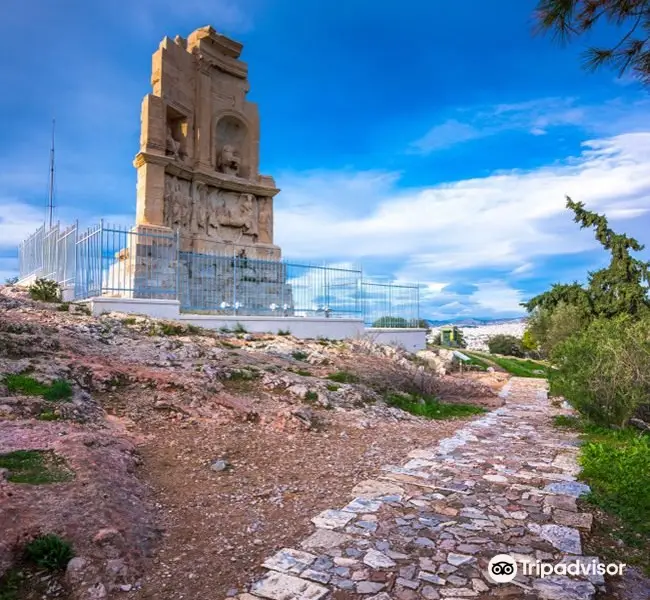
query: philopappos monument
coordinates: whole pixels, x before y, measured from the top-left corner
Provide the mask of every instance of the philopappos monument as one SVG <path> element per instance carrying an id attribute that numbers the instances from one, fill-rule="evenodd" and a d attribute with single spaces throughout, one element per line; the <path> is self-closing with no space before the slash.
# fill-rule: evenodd
<path id="1" fill-rule="evenodd" d="M 137 198 L 136 231 L 178 231 L 181 251 L 199 253 L 219 253 L 278 261 L 281 249 L 273 243 L 273 198 L 279 192 L 272 177 L 259 174 L 260 121 L 256 104 L 245 100 L 249 88 L 247 64 L 239 60 L 243 46 L 208 27 L 198 28 L 185 39 L 178 36 L 173 40 L 165 37 L 153 57 L 152 82 L 153 92 L 145 97 L 142 105 L 140 149 L 134 161 L 137 172 Z"/>

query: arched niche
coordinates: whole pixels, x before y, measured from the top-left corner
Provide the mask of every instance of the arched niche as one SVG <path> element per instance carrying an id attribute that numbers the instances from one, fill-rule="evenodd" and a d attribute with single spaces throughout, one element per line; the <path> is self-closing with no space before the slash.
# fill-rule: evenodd
<path id="1" fill-rule="evenodd" d="M 250 175 L 251 166 L 250 157 L 250 137 L 248 125 L 238 116 L 231 114 L 226 114 L 218 117 L 215 127 L 215 167 L 217 171 L 247 179 Z"/>

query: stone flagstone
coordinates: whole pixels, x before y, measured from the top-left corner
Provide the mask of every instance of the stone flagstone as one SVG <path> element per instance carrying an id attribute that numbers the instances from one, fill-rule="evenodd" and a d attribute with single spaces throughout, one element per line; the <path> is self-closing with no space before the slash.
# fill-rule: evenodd
<path id="1" fill-rule="evenodd" d="M 575 433 L 552 427 L 552 417 L 559 412 L 549 404 L 544 380 L 512 378 L 503 394 L 506 405 L 464 425 L 455 435 L 432 448 L 411 450 L 402 465 L 383 466 L 376 479 L 362 481 L 354 488 L 350 501 L 341 508 L 325 510 L 311 520 L 317 529 L 298 545 L 302 550 L 283 548 L 263 563 L 269 573 L 250 587 L 251 594 L 270 600 L 322 600 L 340 597 L 362 597 L 367 600 L 445 600 L 500 597 L 545 600 L 593 600 L 597 590 L 605 591 L 603 578 L 581 574 L 540 579 L 519 572 L 513 584 L 496 584 L 487 574 L 487 564 L 495 554 L 508 554 L 519 562 L 599 561 L 598 557 L 582 557 L 581 531 L 591 528 L 592 514 L 577 511 L 576 499 L 589 491 L 589 487 L 576 481 Z"/>

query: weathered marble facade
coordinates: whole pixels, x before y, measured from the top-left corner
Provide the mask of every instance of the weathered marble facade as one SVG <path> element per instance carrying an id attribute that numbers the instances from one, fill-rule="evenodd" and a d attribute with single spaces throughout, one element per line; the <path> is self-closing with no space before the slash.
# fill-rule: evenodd
<path id="1" fill-rule="evenodd" d="M 259 153 L 260 125 L 257 106 L 245 99 L 248 91 L 247 65 L 239 59 L 242 45 L 219 34 L 211 27 L 203 27 L 190 34 L 188 38 L 164 39 L 153 56 L 152 82 L 153 90 L 143 101 L 140 150 L 133 162 L 138 171 L 137 198 L 137 227 L 179 231 L 182 251 L 229 253 L 251 258 L 280 259 L 280 249 L 273 244 L 273 197 L 279 192 L 272 177 L 259 174 Z"/>

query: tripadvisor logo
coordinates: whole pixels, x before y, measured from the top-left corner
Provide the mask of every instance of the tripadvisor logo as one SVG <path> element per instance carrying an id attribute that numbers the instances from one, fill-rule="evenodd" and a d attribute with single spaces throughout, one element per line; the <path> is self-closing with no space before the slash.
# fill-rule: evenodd
<path id="1" fill-rule="evenodd" d="M 498 554 L 489 561 L 488 568 L 488 574 L 493 581 L 497 583 L 506 583 L 511 581 L 517 576 L 517 563 L 513 557 L 507 554 Z"/>
<path id="2" fill-rule="evenodd" d="M 521 571 L 523 575 L 543 578 L 553 575 L 566 575 L 587 577 L 591 575 L 622 575 L 625 568 L 625 563 L 602 563 L 596 559 L 586 560 L 582 558 L 574 561 L 564 560 L 558 564 L 544 563 L 539 560 L 533 561 L 521 561 Z M 507 583 L 515 579 L 518 572 L 518 565 L 516 560 L 508 554 L 500 554 L 493 557 L 488 563 L 488 576 L 495 583 Z"/>

